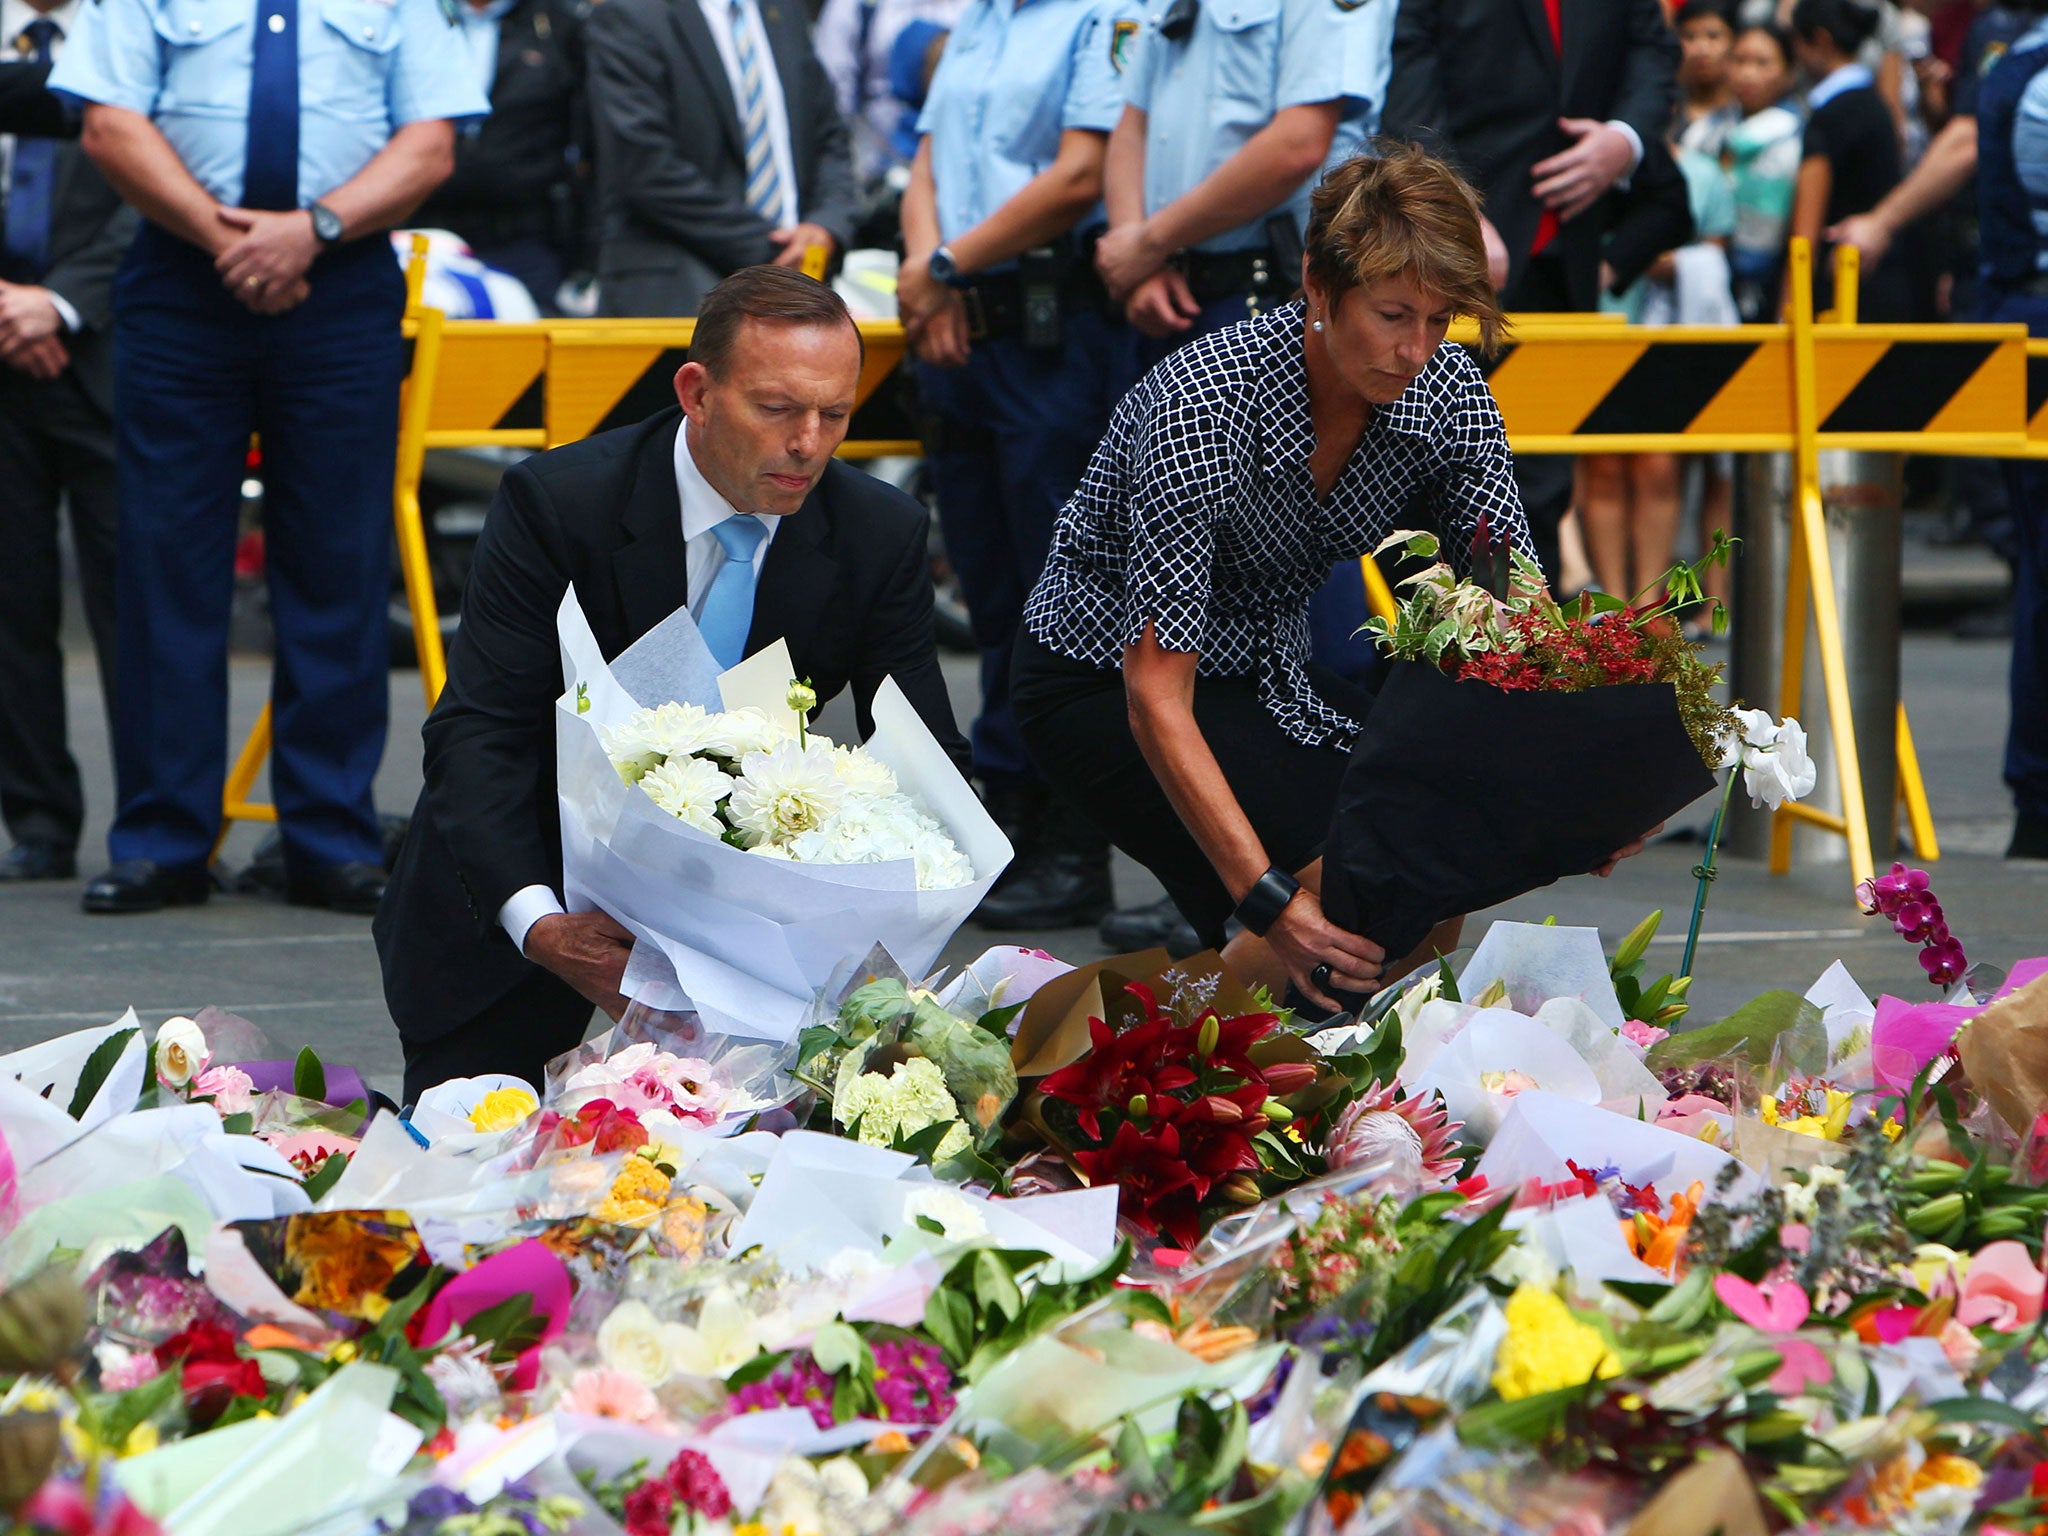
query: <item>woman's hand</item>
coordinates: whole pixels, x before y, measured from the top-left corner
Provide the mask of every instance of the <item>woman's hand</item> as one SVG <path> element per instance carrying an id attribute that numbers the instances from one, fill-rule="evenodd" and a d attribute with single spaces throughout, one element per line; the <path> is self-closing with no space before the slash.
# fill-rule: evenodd
<path id="1" fill-rule="evenodd" d="M 1297 988 L 1318 1005 L 1336 1011 L 1344 1006 L 1328 994 L 1331 990 L 1361 995 L 1375 991 L 1386 960 L 1383 949 L 1371 941 L 1348 932 L 1327 921 L 1318 895 L 1303 886 L 1266 932 L 1265 941 L 1283 963 Z M 1318 970 L 1328 967 L 1318 981 Z"/>

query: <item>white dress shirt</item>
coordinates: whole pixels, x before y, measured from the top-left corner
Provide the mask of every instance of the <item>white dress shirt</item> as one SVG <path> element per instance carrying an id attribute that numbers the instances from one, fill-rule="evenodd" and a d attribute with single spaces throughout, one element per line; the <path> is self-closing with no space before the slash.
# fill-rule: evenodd
<path id="1" fill-rule="evenodd" d="M 56 24 L 58 31 L 52 38 L 51 49 L 53 60 L 61 56 L 66 38 L 70 35 L 82 0 L 68 0 L 48 11 L 41 11 L 21 0 L 0 0 L 0 55 L 26 57 L 20 50 L 21 36 L 30 23 L 45 16 Z M 76 332 L 82 329 L 82 318 L 70 301 L 54 290 L 46 289 L 66 332 Z M 14 135 L 0 135 L 0 205 L 4 203 L 11 182 Z"/>
<path id="2" fill-rule="evenodd" d="M 693 618 L 699 617 L 712 583 L 728 557 L 714 532 L 715 526 L 740 513 L 709 483 L 687 446 L 688 420 L 679 424 L 674 455 L 674 471 L 678 490 L 686 555 L 686 601 Z M 537 883 L 518 890 L 502 904 L 498 921 L 523 955 L 526 934 L 538 919 L 565 911 L 557 892 Z M 762 516 L 766 532 L 752 554 L 756 583 L 780 522 L 777 516 Z"/>
<path id="3" fill-rule="evenodd" d="M 783 194 L 779 226 L 786 227 L 798 223 L 801 217 L 794 163 L 788 110 L 777 62 L 754 0 L 738 0 L 761 65 L 770 146 Z M 736 110 L 744 116 L 744 101 L 738 57 L 733 37 L 733 6 L 730 0 L 698 0 L 718 51 L 731 89 Z"/>

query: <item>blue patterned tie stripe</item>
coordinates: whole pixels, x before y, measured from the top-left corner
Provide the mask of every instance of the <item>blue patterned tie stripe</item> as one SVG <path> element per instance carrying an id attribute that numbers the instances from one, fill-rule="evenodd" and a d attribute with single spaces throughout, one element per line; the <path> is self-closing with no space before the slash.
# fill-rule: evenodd
<path id="1" fill-rule="evenodd" d="M 297 0 L 260 0 L 254 42 L 242 207 L 287 211 L 299 207 L 298 184 L 300 100 Z"/>
<path id="2" fill-rule="evenodd" d="M 9 176 L 5 226 L 5 247 L 11 271 L 20 280 L 38 280 L 48 271 L 57 151 L 55 140 L 23 137 L 16 140 Z M 29 41 L 36 62 L 51 62 L 53 41 L 60 31 L 55 22 L 44 16 L 27 23 L 20 34 Z"/>
<path id="3" fill-rule="evenodd" d="M 765 524 L 755 515 L 736 514 L 717 524 L 711 531 L 725 552 L 725 559 L 716 573 L 698 619 L 699 628 L 721 670 L 730 668 L 743 659 L 752 619 L 755 597 L 754 555 L 767 532 Z"/>
<path id="4" fill-rule="evenodd" d="M 740 115 L 745 145 L 746 201 L 761 217 L 778 226 L 783 223 L 783 188 L 775 161 L 769 129 L 768 106 L 763 75 L 764 66 L 744 0 L 731 0 L 732 37 L 740 75 Z"/>

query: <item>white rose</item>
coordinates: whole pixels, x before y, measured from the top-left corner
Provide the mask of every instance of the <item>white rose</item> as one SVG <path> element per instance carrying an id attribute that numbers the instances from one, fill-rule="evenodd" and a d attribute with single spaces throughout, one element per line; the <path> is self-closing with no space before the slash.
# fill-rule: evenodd
<path id="1" fill-rule="evenodd" d="M 627 1299 L 614 1308 L 599 1328 L 596 1339 L 600 1358 L 606 1368 L 625 1372 L 650 1387 L 657 1387 L 679 1372 L 687 1345 L 680 1325 L 661 1322 L 643 1302 Z"/>
<path id="2" fill-rule="evenodd" d="M 203 1033 L 192 1019 L 180 1016 L 166 1021 L 156 1032 L 156 1070 L 159 1081 L 169 1087 L 182 1089 L 211 1062 L 211 1053 Z"/>

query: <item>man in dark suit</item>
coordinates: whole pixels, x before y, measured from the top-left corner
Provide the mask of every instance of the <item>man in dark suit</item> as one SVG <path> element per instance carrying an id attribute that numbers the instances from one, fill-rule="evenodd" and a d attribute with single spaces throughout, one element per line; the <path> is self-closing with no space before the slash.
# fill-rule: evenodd
<path id="1" fill-rule="evenodd" d="M 18 57 L 0 59 L 0 132 L 58 138 L 77 137 L 81 115 L 71 109 L 64 100 L 45 89 L 50 65 Z"/>
<path id="2" fill-rule="evenodd" d="M 135 233 L 136 219 L 73 140 L 25 135 L 15 137 L 3 164 L 4 235 L 0 235 L 0 550 L 0 715 L 0 810 L 14 845 L 0 860 L 0 881 L 72 878 L 84 809 L 79 771 L 67 747 L 58 504 L 66 495 L 85 615 L 99 661 L 104 696 L 111 706 L 114 631 L 115 477 L 111 414 L 111 285 L 116 266 Z M 55 105 L 39 81 L 70 25 L 79 0 L 57 3 L 8 4 L 0 50 L 31 62 L 0 67 L 11 97 L 30 112 Z M 25 126 L 64 129 L 65 121 L 31 116 Z"/>
<path id="3" fill-rule="evenodd" d="M 810 43 L 803 0 L 607 0 L 593 10 L 589 26 L 590 93 L 597 151 L 601 310 L 616 317 L 693 315 L 711 287 L 731 271 L 765 262 L 798 268 L 810 246 L 844 251 L 857 203 L 846 122 Z"/>
<path id="4" fill-rule="evenodd" d="M 1671 130 L 1680 49 L 1657 0 L 1400 0 L 1382 133 L 1420 143 L 1452 161 L 1482 194 L 1489 250 L 1508 311 L 1591 311 L 1597 304 L 1604 218 L 1584 217 L 1643 164 L 1646 147 L 1660 144 Z M 1571 499 L 1571 459 L 1544 455 L 1517 464 L 1525 508 L 1544 568 L 1556 576 L 1557 527 Z M 1674 247 L 1691 237 L 1681 180 L 1659 176 L 1659 196 L 1675 200 Z"/>
<path id="5" fill-rule="evenodd" d="M 425 785 L 374 927 L 389 1006 L 406 1050 L 406 1099 L 447 1078 L 507 1070 L 538 1084 L 548 1059 L 579 1044 L 596 1005 L 616 1017 L 630 936 L 602 912 L 563 913 L 553 714 L 562 686 L 555 615 L 570 584 L 608 658 L 687 604 L 724 665 L 782 638 L 822 701 L 851 686 L 863 736 L 874 691 L 890 675 L 959 764 L 967 761 L 936 659 L 924 509 L 894 488 L 830 457 L 846 434 L 861 362 L 861 341 L 843 304 L 829 288 L 788 270 L 765 265 L 734 274 L 705 298 L 689 362 L 675 376 L 680 409 L 525 461 L 506 476 L 479 543 L 441 699 L 425 726 Z"/>

